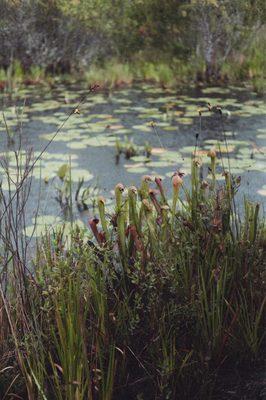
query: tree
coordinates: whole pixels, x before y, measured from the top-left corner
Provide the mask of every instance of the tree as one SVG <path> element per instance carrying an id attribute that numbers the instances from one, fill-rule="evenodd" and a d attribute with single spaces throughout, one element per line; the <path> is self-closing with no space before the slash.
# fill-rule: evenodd
<path id="1" fill-rule="evenodd" d="M 197 43 L 200 49 L 206 65 L 205 73 L 207 81 L 219 78 L 221 66 L 231 54 L 233 50 L 239 49 L 240 44 L 248 40 L 252 35 L 263 23 L 263 18 L 265 15 L 265 2 L 250 0 L 251 1 L 243 0 L 234 1 L 230 0 L 191 0 L 187 7 L 192 16 L 193 24 L 193 28 L 198 38 Z"/>

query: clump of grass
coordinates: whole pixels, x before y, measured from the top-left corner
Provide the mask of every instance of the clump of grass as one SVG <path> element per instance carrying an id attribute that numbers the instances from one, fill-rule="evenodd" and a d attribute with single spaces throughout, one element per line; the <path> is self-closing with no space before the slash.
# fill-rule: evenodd
<path id="1" fill-rule="evenodd" d="M 260 96 L 263 96 L 266 92 L 266 77 L 255 77 L 252 79 L 252 83 L 254 91 Z"/>
<path id="2" fill-rule="evenodd" d="M 4 368 L 11 368 L 1 384 L 1 396 L 8 394 L 11 386 L 16 396 L 32 399 L 71 399 L 167 398 L 211 399 L 224 370 L 229 365 L 239 369 L 246 362 L 259 361 L 265 339 L 263 325 L 265 311 L 265 284 L 263 278 L 265 258 L 265 226 L 260 217 L 259 206 L 246 202 L 243 222 L 236 221 L 232 204 L 238 186 L 229 172 L 225 171 L 225 181 L 222 185 L 216 178 L 216 152 L 210 154 L 210 175 L 201 178 L 199 160 L 192 157 L 191 188 L 186 190 L 180 171 L 176 171 L 172 179 L 173 195 L 167 196 L 161 179 L 144 176 L 139 189 L 118 184 L 115 188 L 115 203 L 112 215 L 106 214 L 105 201 L 102 197 L 98 199 L 99 215 L 89 221 L 90 229 L 73 228 L 67 241 L 63 229 L 47 234 L 38 241 L 36 253 L 29 270 L 19 268 L 11 254 L 15 269 L 1 270 L 0 316 L 1 320 L 1 351 L 10 354 Z"/>
<path id="3" fill-rule="evenodd" d="M 34 84 L 47 83 L 52 84 L 53 78 L 47 74 L 44 68 L 37 65 L 33 65 L 26 71 L 18 60 L 13 60 L 8 67 L 6 71 L 2 69 L 0 71 L 0 90 L 6 90 L 10 94 L 21 85 L 24 84 L 29 85 Z"/>
<path id="4" fill-rule="evenodd" d="M 173 70 L 170 65 L 166 63 L 160 62 L 155 63 L 147 61 L 143 61 L 141 62 L 137 62 L 133 63 L 133 69 L 137 78 L 158 83 L 162 85 L 169 86 L 173 85 L 175 81 L 175 75 Z"/>
<path id="5" fill-rule="evenodd" d="M 0 82 L 5 82 L 6 78 L 6 73 L 4 69 L 2 67 L 0 70 Z"/>
<path id="6" fill-rule="evenodd" d="M 85 78 L 88 83 L 91 84 L 96 82 L 102 86 L 107 87 L 114 88 L 114 87 L 132 83 L 133 77 L 128 64 L 115 61 L 111 61 L 106 63 L 101 68 L 97 65 L 90 67 L 89 71 L 85 72 Z"/>
<path id="7" fill-rule="evenodd" d="M 24 81 L 27 83 L 34 83 L 34 84 L 45 81 L 46 76 L 45 75 L 45 70 L 41 67 L 36 65 L 32 65 L 34 66 L 31 66 L 29 72 L 26 74 L 25 75 Z"/>
<path id="8" fill-rule="evenodd" d="M 96 82 L 103 86 L 111 88 L 125 84 L 130 84 L 135 80 L 151 81 L 167 87 L 175 86 L 179 82 L 189 80 L 193 80 L 193 73 L 189 77 L 188 75 L 191 71 L 187 69 L 185 65 L 180 62 L 178 63 L 178 68 L 171 66 L 168 62 L 159 61 L 155 62 L 135 59 L 128 63 L 122 63 L 115 60 L 112 60 L 100 67 L 96 65 L 90 67 L 89 71 L 85 73 L 85 78 L 89 83 Z"/>

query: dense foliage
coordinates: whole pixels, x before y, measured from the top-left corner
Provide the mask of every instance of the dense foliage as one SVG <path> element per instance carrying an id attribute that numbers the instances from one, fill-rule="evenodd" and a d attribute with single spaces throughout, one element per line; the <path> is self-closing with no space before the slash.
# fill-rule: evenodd
<path id="1" fill-rule="evenodd" d="M 266 13 L 265 2 L 260 0 L 252 1 L 202 0 L 134 0 L 130 1 L 116 0 L 50 0 L 46 1 L 36 0 L 0 0 L 1 13 L 0 30 L 0 66 L 7 68 L 18 60 L 22 69 L 28 71 L 32 68 L 38 66 L 49 72 L 82 72 L 94 63 L 104 63 L 113 57 L 121 62 L 132 61 L 164 62 L 177 70 L 178 63 L 190 64 L 194 65 L 194 73 L 205 71 L 207 80 L 220 78 L 225 62 L 232 60 L 239 71 L 247 77 L 251 67 L 249 60 L 251 50 L 259 36 L 263 44 L 263 24 Z M 253 75 L 257 73 L 253 67 Z"/>

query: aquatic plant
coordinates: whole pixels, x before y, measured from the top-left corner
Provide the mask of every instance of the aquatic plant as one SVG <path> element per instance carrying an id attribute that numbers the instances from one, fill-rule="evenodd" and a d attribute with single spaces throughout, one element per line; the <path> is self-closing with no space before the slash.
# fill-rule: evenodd
<path id="1" fill-rule="evenodd" d="M 140 146 L 134 143 L 134 141 L 135 140 L 126 138 L 127 139 L 122 140 L 118 137 L 117 136 L 115 143 L 116 151 L 115 158 L 116 164 L 119 164 L 120 160 L 120 156 L 123 154 L 126 160 L 127 159 L 128 160 L 135 156 L 140 155 L 145 155 L 147 159 L 147 163 L 148 162 L 151 155 L 152 149 L 151 144 L 150 146 L 149 142 L 145 142 L 144 146 Z"/>

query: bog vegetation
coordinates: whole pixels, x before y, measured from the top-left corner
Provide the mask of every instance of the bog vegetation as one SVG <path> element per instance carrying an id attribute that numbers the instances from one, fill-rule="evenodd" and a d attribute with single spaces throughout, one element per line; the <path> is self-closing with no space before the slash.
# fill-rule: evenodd
<path id="1" fill-rule="evenodd" d="M 70 231 L 49 229 L 39 240 L 32 256 L 27 238 L 19 233 L 19 227 L 23 226 L 24 209 L 29 187 L 19 185 L 15 196 L 10 192 L 1 194 L 1 211 L 0 366 L 0 395 L 2 399 L 54 399 L 63 400 L 102 399 L 207 399 L 222 398 L 224 371 L 242 371 L 262 362 L 265 333 L 263 325 L 265 314 L 265 253 L 266 235 L 264 221 L 260 214 L 259 205 L 245 201 L 242 220 L 238 215 L 235 202 L 235 196 L 241 181 L 231 175 L 228 160 L 221 158 L 223 181 L 218 180 L 217 165 L 219 149 L 209 150 L 209 174 L 203 178 L 196 147 L 191 160 L 191 177 L 190 188 L 184 187 L 183 174 L 176 170 L 172 177 L 172 195 L 167 197 L 162 179 L 143 176 L 139 187 L 125 187 L 119 182 L 115 187 L 115 204 L 111 214 L 106 213 L 105 198 L 99 197 L 97 201 L 97 215 L 88 221 L 88 227 L 81 228 L 72 224 Z M 18 172 L 19 183 L 29 174 L 29 168 Z"/>
<path id="2" fill-rule="evenodd" d="M 30 195 L 34 167 L 72 115 L 81 113 L 76 107 L 63 120 L 56 132 L 51 134 L 38 157 L 34 159 L 31 151 L 23 148 L 22 143 L 9 129 L 3 112 L 3 124 L 7 132 L 7 147 L 13 153 L 11 166 L 1 157 L 0 202 L 0 399 L 57 400 L 151 400 L 180 399 L 195 400 L 228 399 L 242 396 L 241 388 L 232 389 L 234 378 L 262 366 L 265 343 L 265 281 L 266 239 L 265 218 L 259 204 L 254 204 L 245 199 L 241 206 L 236 199 L 242 178 L 231 173 L 227 136 L 223 128 L 221 144 L 207 152 L 207 167 L 203 167 L 200 157 L 205 150 L 198 150 L 198 132 L 195 148 L 191 157 L 191 177 L 187 186 L 180 170 L 172 172 L 170 196 L 160 176 L 143 176 L 138 187 L 117 183 L 114 189 L 114 201 L 110 212 L 108 199 L 97 196 L 79 181 L 75 197 L 73 192 L 71 162 L 60 167 L 58 173 L 62 186 L 57 188 L 57 199 L 62 209 L 67 207 L 69 221 L 57 228 L 50 225 L 34 244 L 26 231 L 26 209 Z M 84 82 L 87 92 L 95 91 L 99 83 L 108 87 L 131 83 L 135 80 L 149 80 L 164 87 L 185 84 L 194 81 L 201 85 L 249 79 L 258 93 L 264 94 L 266 57 L 265 27 L 266 1 L 190 0 L 70 0 L 0 0 L 0 89 L 11 94 L 15 85 L 43 83 L 56 87 L 57 78 Z M 122 157 L 128 159 L 140 154 L 149 160 L 152 154 L 149 142 L 139 147 L 130 140 L 121 141 L 117 136 L 115 143 L 117 165 Z M 74 203 L 83 212 L 92 196 L 95 213 L 82 228 L 73 219 Z M 209 105 L 207 110 L 223 117 L 222 107 Z M 179 116 L 184 112 L 174 108 L 176 104 L 165 105 L 166 118 L 173 108 Z M 249 398 L 258 398 L 260 389 L 256 383 Z M 104 121 L 100 131 L 105 135 L 109 125 Z M 156 122 L 151 121 L 150 126 L 156 131 Z"/>

